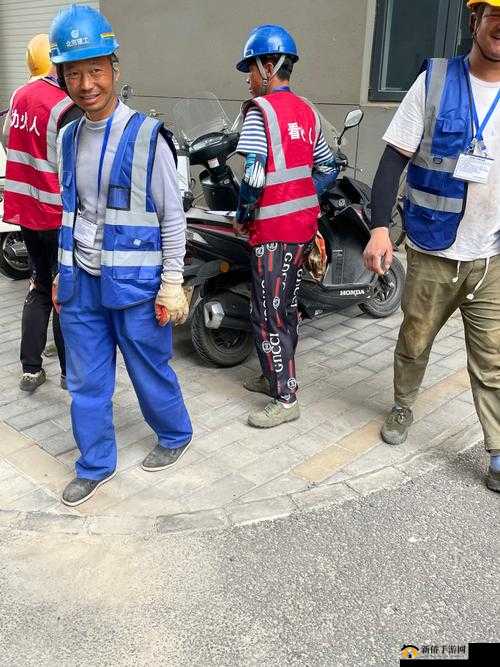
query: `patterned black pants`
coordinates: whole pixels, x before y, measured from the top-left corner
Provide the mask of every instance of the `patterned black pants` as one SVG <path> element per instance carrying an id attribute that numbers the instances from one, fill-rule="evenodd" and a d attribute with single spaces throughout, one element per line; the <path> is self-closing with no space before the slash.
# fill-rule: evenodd
<path id="1" fill-rule="evenodd" d="M 251 319 L 255 337 L 256 346 L 262 369 L 263 375 L 269 379 L 273 397 L 285 402 L 294 402 L 297 386 L 294 356 L 298 340 L 298 323 L 297 296 L 302 276 L 302 266 L 310 244 L 292 244 L 279 242 L 262 245 L 253 248 L 251 257 L 252 277 L 252 292 Z"/>

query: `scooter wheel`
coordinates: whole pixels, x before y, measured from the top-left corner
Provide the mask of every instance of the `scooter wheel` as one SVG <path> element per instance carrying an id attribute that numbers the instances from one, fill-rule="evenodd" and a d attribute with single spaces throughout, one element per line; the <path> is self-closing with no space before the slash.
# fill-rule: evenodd
<path id="1" fill-rule="evenodd" d="M 11 278 L 17 280 L 29 278 L 31 274 L 31 268 L 29 259 L 18 259 L 11 257 L 8 251 L 9 245 L 13 244 L 22 240 L 20 232 L 15 231 L 0 234 L 0 271 Z"/>
<path id="2" fill-rule="evenodd" d="M 391 315 L 399 309 L 403 291 L 405 279 L 405 271 L 403 265 L 395 256 L 390 269 L 383 277 L 380 277 L 376 286 L 374 296 L 368 301 L 359 305 L 360 309 L 364 312 L 376 318 L 385 318 Z"/>
<path id="3" fill-rule="evenodd" d="M 193 345 L 200 358 L 206 363 L 220 367 L 230 367 L 238 365 L 246 359 L 254 348 L 253 336 L 250 332 L 225 328 L 209 329 L 205 326 L 204 313 L 204 299 L 197 304 L 193 313 L 191 324 L 191 336 Z"/>

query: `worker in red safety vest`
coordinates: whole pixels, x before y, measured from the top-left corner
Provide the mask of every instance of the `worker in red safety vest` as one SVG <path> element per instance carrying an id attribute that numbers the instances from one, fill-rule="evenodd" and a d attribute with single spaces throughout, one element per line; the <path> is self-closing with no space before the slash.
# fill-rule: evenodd
<path id="1" fill-rule="evenodd" d="M 56 155 L 56 141 L 58 132 L 62 126 L 80 116 L 81 112 L 59 86 L 55 69 L 50 62 L 48 35 L 37 35 L 28 43 L 26 59 L 31 78 L 29 82 L 16 90 L 12 96 L 5 128 L 7 157 L 4 203 L 4 222 L 20 225 L 33 269 L 33 275 L 23 309 L 20 357 L 23 372 L 19 387 L 24 391 L 32 392 L 47 380 L 42 366 L 42 355 L 47 339 L 47 329 L 52 308 L 51 295 L 52 278 L 57 270 L 58 234 L 62 219 L 62 209 Z M 54 311 L 53 331 L 61 368 L 61 386 L 66 389 L 64 347 L 58 316 Z"/>
<path id="2" fill-rule="evenodd" d="M 261 25 L 251 31 L 236 69 L 249 75 L 247 79 L 252 99 L 243 105 L 244 120 L 237 151 L 245 156 L 245 166 L 234 227 L 237 233 L 248 232 L 251 247 L 252 287 L 251 318 L 262 375 L 245 380 L 244 386 L 247 390 L 268 395 L 273 399 L 263 409 L 249 415 L 249 425 L 259 428 L 268 428 L 300 418 L 296 393 L 298 388 L 294 359 L 298 336 L 297 297 L 305 260 L 312 247 L 317 230 L 319 205 L 312 173 L 314 168 L 335 169 L 335 159 L 323 136 L 319 115 L 311 104 L 290 90 L 289 79 L 298 55 L 294 38 L 280 25 Z"/>

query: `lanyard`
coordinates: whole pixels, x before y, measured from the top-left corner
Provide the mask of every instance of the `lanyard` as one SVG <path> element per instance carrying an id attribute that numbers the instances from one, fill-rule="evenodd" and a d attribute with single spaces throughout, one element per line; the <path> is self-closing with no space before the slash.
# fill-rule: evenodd
<path id="1" fill-rule="evenodd" d="M 272 92 L 290 92 L 290 87 L 288 86 L 281 86 L 274 88 Z"/>
<path id="2" fill-rule="evenodd" d="M 103 140 L 99 162 L 98 175 L 98 184 L 97 201 L 99 200 L 99 196 L 101 187 L 102 173 L 104 160 L 113 120 L 114 112 L 109 118 L 106 124 Z"/>
<path id="3" fill-rule="evenodd" d="M 468 60 L 464 60 L 464 67 L 466 72 L 470 97 L 474 128 L 476 133 L 471 146 L 472 150 L 478 143 L 484 152 L 486 148 L 484 141 L 484 132 L 488 123 L 493 115 L 500 100 L 500 88 L 490 108 L 481 123 L 480 123 L 472 89 L 470 70 L 470 65 Z"/>

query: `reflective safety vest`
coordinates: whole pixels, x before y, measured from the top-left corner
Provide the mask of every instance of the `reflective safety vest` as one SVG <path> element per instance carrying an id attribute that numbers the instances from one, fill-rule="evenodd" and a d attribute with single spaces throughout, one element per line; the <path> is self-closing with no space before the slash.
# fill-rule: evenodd
<path id="1" fill-rule="evenodd" d="M 7 145 L 7 158 L 5 188 L 4 217 L 5 221 L 38 231 L 57 229 L 61 224 L 62 207 L 57 169 L 56 148 L 57 133 L 62 116 L 73 106 L 73 102 L 55 82 L 47 78 L 33 81 L 21 87 L 14 93 L 10 108 L 10 126 Z"/>
<path id="2" fill-rule="evenodd" d="M 278 91 L 265 96 L 255 98 L 247 103 L 246 110 L 253 104 L 259 108 L 263 115 L 266 130 L 268 149 L 265 184 L 258 205 L 256 216 L 249 229 L 249 242 L 254 246 L 270 242 L 303 243 L 312 240 L 317 230 L 317 223 L 320 210 L 312 175 L 314 148 L 319 136 L 321 127 L 318 114 L 308 102 L 289 91 Z"/>
<path id="3" fill-rule="evenodd" d="M 152 169 L 159 132 L 164 136 L 176 160 L 176 155 L 170 132 L 163 127 L 162 123 L 136 111 L 128 121 L 120 140 L 112 165 L 110 174 L 101 253 L 101 297 L 103 306 L 114 309 L 125 308 L 155 298 L 160 285 L 162 266 L 161 234 L 158 217 L 151 190 Z M 59 272 L 58 301 L 63 304 L 73 296 L 75 275 L 73 226 L 77 214 L 78 200 L 76 184 L 76 149 L 82 120 L 67 125 L 62 138 L 62 155 L 61 174 L 63 213 L 62 225 L 59 240 Z"/>
<path id="4" fill-rule="evenodd" d="M 421 143 L 408 168 L 405 207 L 405 225 L 408 236 L 413 243 L 424 250 L 435 251 L 447 249 L 455 242 L 459 225 L 464 215 L 467 197 L 467 183 L 454 178 L 453 174 L 460 154 L 468 148 L 473 138 L 473 127 L 470 95 L 463 57 L 448 59 L 431 59 L 427 61 L 426 88 L 425 130 Z"/>

